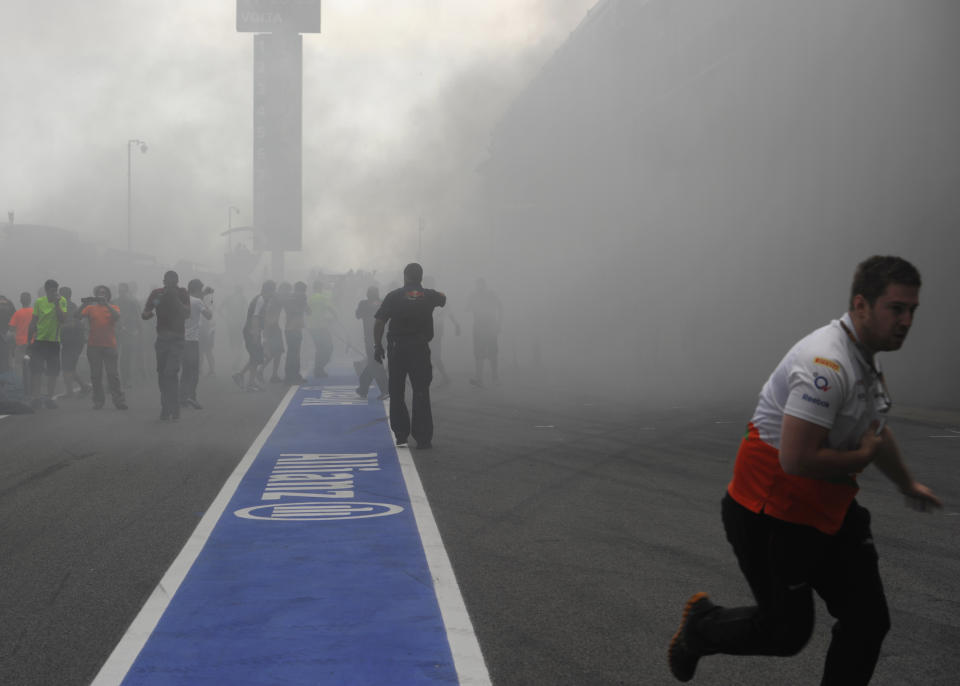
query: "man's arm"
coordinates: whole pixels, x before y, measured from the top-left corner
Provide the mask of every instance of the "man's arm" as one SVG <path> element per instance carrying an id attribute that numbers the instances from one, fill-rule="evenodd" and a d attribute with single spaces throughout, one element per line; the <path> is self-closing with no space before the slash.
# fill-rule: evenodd
<path id="1" fill-rule="evenodd" d="M 59 325 L 65 324 L 66 319 L 66 311 L 67 307 L 66 300 L 62 298 L 56 302 L 54 309 L 55 314 Z M 61 301 L 63 303 L 63 307 L 61 310 Z"/>
<path id="2" fill-rule="evenodd" d="M 378 318 L 375 318 L 373 337 L 374 349 L 374 358 L 378 363 L 382 362 L 384 355 L 384 350 L 381 342 L 386 322 L 386 320 Z"/>
<path id="3" fill-rule="evenodd" d="M 154 299 L 155 291 L 149 294 L 140 317 L 144 320 L 150 320 L 154 315 L 154 306 L 155 308 Z"/>
<path id="4" fill-rule="evenodd" d="M 31 319 L 30 323 L 28 327 L 28 341 L 32 342 L 35 338 L 38 322 L 38 316 L 35 312 Z"/>
<path id="5" fill-rule="evenodd" d="M 914 480 L 905 463 L 898 445 L 889 427 L 885 427 L 880 436 L 882 440 L 873 462 L 876 466 L 889 480 L 893 482 L 908 499 L 908 504 L 918 510 L 924 511 L 934 508 L 942 507 L 942 503 L 932 492 L 928 487 Z"/>
<path id="6" fill-rule="evenodd" d="M 859 446 L 855 450 L 843 451 L 825 447 L 829 430 L 825 427 L 785 413 L 783 419 L 779 455 L 781 466 L 787 474 L 811 478 L 825 479 L 841 477 L 860 472 L 874 459 L 883 440 L 875 434 L 876 427 L 869 428 L 861 438 Z"/>

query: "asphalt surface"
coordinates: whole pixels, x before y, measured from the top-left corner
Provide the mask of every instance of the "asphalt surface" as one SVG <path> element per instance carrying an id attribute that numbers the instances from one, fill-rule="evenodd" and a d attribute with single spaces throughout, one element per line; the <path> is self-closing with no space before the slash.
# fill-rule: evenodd
<path id="1" fill-rule="evenodd" d="M 747 604 L 751 598 L 721 529 L 719 505 L 754 398 L 715 406 L 693 400 L 679 407 L 652 407 L 634 399 L 566 389 L 515 377 L 499 387 L 476 389 L 462 381 L 434 392 L 435 448 L 413 453 L 495 685 L 672 684 L 664 656 L 687 596 L 704 589 L 723 605 Z M 226 378 L 203 378 L 199 391 L 204 410 L 185 410 L 179 423 L 160 423 L 158 394 L 152 385 L 131 392 L 129 411 L 91 410 L 87 400 L 61 401 L 59 410 L 0 419 L 0 685 L 86 685 L 92 679 L 282 397 L 284 386 L 272 385 L 263 393 L 242 393 Z M 917 477 L 935 489 L 947 506 L 931 516 L 908 510 L 890 484 L 872 470 L 863 475 L 860 501 L 870 509 L 893 621 L 873 684 L 953 685 L 960 673 L 960 546 L 960 478 L 954 464 L 960 450 L 960 427 L 949 413 L 917 411 L 890 422 Z M 709 657 L 702 661 L 693 684 L 818 684 L 831 621 L 820 602 L 812 642 L 794 658 Z"/>

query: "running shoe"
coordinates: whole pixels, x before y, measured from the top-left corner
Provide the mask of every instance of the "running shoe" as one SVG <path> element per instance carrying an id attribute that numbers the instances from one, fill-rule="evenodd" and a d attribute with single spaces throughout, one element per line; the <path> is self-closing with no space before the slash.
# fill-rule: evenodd
<path id="1" fill-rule="evenodd" d="M 408 440 L 407 436 L 402 438 L 398 437 L 396 439 L 396 444 L 398 447 L 401 446 L 407 446 Z"/>
<path id="2" fill-rule="evenodd" d="M 690 597 L 684 608 L 681 624 L 670 643 L 668 651 L 668 660 L 670 669 L 673 675 L 678 681 L 685 682 L 689 681 L 693 678 L 698 661 L 704 655 L 691 645 L 690 636 L 690 623 L 708 613 L 717 607 L 709 599 L 708 594 L 699 592 Z"/>
<path id="3" fill-rule="evenodd" d="M 236 373 L 231 376 L 233 380 L 237 385 L 242 391 L 244 387 L 243 380 L 243 373 Z"/>
<path id="4" fill-rule="evenodd" d="M 53 398 L 45 398 L 43 402 L 45 407 L 48 409 L 58 409 L 58 405 Z"/>
<path id="5" fill-rule="evenodd" d="M 127 410 L 128 406 L 125 402 L 121 401 L 116 403 L 115 404 L 115 408 L 119 410 Z"/>

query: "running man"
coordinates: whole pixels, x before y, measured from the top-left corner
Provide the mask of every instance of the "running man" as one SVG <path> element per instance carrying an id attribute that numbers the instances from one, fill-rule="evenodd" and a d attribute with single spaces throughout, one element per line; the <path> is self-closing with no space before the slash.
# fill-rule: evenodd
<path id="1" fill-rule="evenodd" d="M 688 599 L 680 627 L 669 644 L 669 668 L 679 681 L 691 680 L 700 657 L 713 654 L 791 656 L 802 650 L 814 627 L 814 590 L 836 620 L 821 682 L 822 686 L 859 686 L 870 682 L 890 620 L 867 510 L 856 501 L 857 475 L 872 464 L 891 480 L 917 510 L 929 510 L 942 505 L 929 489 L 912 478 L 886 420 L 892 402 L 875 353 L 900 349 L 912 324 L 921 285 L 920 273 L 903 258 L 873 256 L 859 265 L 854 275 L 848 312 L 794 344 L 766 382 L 737 455 L 733 476 L 721 505 L 725 532 L 756 600 L 755 607 L 726 608 L 714 605 L 704 592 Z"/>

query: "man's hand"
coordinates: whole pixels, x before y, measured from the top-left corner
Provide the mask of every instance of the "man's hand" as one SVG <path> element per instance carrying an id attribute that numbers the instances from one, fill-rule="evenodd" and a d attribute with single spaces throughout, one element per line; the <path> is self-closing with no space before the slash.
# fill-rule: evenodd
<path id="1" fill-rule="evenodd" d="M 382 363 L 385 356 L 385 352 L 383 347 L 381 343 L 377 342 L 374 347 L 374 358 L 377 363 Z"/>
<path id="2" fill-rule="evenodd" d="M 857 450 L 865 459 L 872 460 L 881 446 L 884 442 L 886 438 L 882 432 L 882 428 L 879 422 L 874 420 L 861 437 Z"/>
<path id="3" fill-rule="evenodd" d="M 922 512 L 928 512 L 938 508 L 942 508 L 942 503 L 932 492 L 929 488 L 924 485 L 914 481 L 911 485 L 902 491 L 905 497 L 906 504 L 913 509 Z"/>

